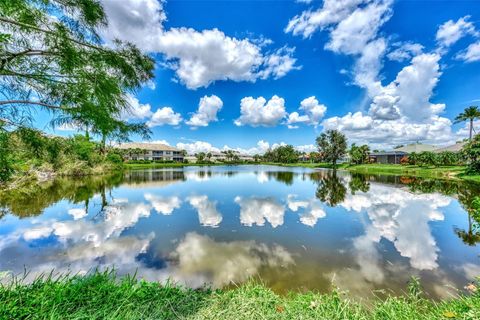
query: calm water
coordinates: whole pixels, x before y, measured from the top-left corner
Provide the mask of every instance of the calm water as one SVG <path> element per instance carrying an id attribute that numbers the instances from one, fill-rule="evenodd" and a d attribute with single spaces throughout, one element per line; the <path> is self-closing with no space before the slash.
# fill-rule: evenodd
<path id="1" fill-rule="evenodd" d="M 353 175 L 343 172 L 262 166 L 229 166 L 225 167 L 190 167 L 182 169 L 138 170 L 107 177 L 91 177 L 84 179 L 60 179 L 45 185 L 34 194 L 6 194 L 0 199 L 0 273 L 5 282 L 11 274 L 21 274 L 28 269 L 28 279 L 53 269 L 59 273 L 84 273 L 95 268 L 115 267 L 120 274 L 135 273 L 146 279 L 164 281 L 169 278 L 192 287 L 198 287 L 206 283 L 218 288 L 241 283 L 251 277 L 260 278 L 277 292 L 310 290 L 327 291 L 334 286 L 347 290 L 354 296 L 368 297 L 375 294 L 404 292 L 410 275 L 420 276 L 427 292 L 434 298 L 445 297 L 456 288 L 461 289 L 480 273 L 480 225 L 466 213 L 473 198 L 480 193 L 473 185 L 395 177 Z"/>

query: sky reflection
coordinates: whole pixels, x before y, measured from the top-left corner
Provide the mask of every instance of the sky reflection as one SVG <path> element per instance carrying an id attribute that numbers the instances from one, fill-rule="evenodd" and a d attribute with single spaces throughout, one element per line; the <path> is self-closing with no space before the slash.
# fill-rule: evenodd
<path id="1" fill-rule="evenodd" d="M 58 273 L 86 273 L 95 268 L 115 267 L 120 274 L 137 272 L 138 276 L 151 280 L 164 281 L 169 278 L 193 287 L 209 284 L 215 287 L 241 283 L 251 277 L 258 277 L 278 291 L 303 288 L 326 291 L 333 284 L 356 295 L 367 295 L 374 290 L 384 289 L 398 294 L 405 290 L 405 283 L 411 275 L 420 275 L 428 292 L 433 296 L 442 296 L 447 292 L 446 285 L 461 288 L 478 273 L 478 246 L 465 245 L 454 230 L 461 228 L 468 231 L 472 223 L 465 211 L 470 195 L 477 193 L 470 186 L 437 184 L 433 190 L 430 182 L 402 183 L 398 177 L 371 177 L 302 169 L 244 166 L 135 171 L 121 177 L 89 178 L 75 183 L 65 180 L 55 185 L 70 191 L 59 192 L 51 186 L 45 186 L 50 203 L 45 200 L 35 207 L 12 195 L 0 201 L 3 210 L 9 212 L 0 221 L 0 271 L 1 275 L 22 273 L 25 267 L 29 272 L 29 279 L 53 269 Z"/>

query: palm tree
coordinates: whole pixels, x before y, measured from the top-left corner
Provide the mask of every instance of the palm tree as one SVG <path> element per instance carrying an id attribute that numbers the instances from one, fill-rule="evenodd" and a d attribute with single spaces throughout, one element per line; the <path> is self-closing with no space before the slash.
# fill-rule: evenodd
<path id="1" fill-rule="evenodd" d="M 461 122 L 469 120 L 468 121 L 470 122 L 469 135 L 469 141 L 473 140 L 472 139 L 473 125 L 473 121 L 480 118 L 480 110 L 478 106 L 471 106 L 467 108 L 461 113 L 456 117 L 454 123 L 458 123 Z"/>

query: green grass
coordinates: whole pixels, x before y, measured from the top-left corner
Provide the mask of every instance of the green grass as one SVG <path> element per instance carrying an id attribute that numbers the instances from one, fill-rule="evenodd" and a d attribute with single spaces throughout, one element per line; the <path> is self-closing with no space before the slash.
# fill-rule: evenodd
<path id="1" fill-rule="evenodd" d="M 409 294 L 402 297 L 391 297 L 362 304 L 349 298 L 347 294 L 336 291 L 326 294 L 292 292 L 286 295 L 278 295 L 263 285 L 251 282 L 229 290 L 214 290 L 206 289 L 194 290 L 170 284 L 163 285 L 153 282 L 137 281 L 131 277 L 117 278 L 110 271 L 87 276 L 65 277 L 55 280 L 51 278 L 44 278 L 27 285 L 17 282 L 11 285 L 0 287 L 0 319 L 219 319 L 223 320 L 262 319 L 390 319 L 394 320 L 427 319 L 480 319 L 480 294 L 459 295 L 447 301 L 436 302 L 423 298 L 416 280 L 409 288 Z"/>

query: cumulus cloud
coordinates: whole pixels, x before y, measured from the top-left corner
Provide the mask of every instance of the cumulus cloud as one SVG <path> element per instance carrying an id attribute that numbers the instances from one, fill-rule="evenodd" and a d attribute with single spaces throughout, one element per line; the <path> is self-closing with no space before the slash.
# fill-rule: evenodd
<path id="1" fill-rule="evenodd" d="M 156 144 L 161 144 L 165 145 L 170 146 L 169 142 L 165 140 L 151 140 L 153 141 L 149 141 L 149 143 Z"/>
<path id="2" fill-rule="evenodd" d="M 341 206 L 348 210 L 359 212 L 365 209 L 372 224 L 367 229 L 365 235 L 353 240 L 356 246 L 371 247 L 370 243 L 377 243 L 383 238 L 390 240 L 401 255 L 410 259 L 410 265 L 414 268 L 421 270 L 432 270 L 438 267 L 438 248 L 435 240 L 430 231 L 429 222 L 443 220 L 444 216 L 438 209 L 450 205 L 450 199 L 440 194 L 419 194 L 411 193 L 405 190 L 377 184 L 372 184 L 368 193 L 348 194 Z"/>
<path id="3" fill-rule="evenodd" d="M 320 121 L 324 116 L 327 109 L 325 105 L 319 103 L 315 96 L 311 96 L 301 101 L 299 110 L 305 114 L 301 116 L 298 112 L 294 112 L 290 113 L 286 122 L 289 128 L 298 128 L 294 125 L 298 123 L 313 125 L 315 127 L 319 125 Z"/>
<path id="4" fill-rule="evenodd" d="M 303 212 L 300 216 L 300 222 L 305 225 L 312 227 L 314 227 L 319 219 L 326 217 L 326 213 L 321 202 L 317 199 L 303 200 L 297 200 L 297 196 L 291 194 L 287 196 L 287 205 L 290 210 L 294 212 L 300 211 L 298 210 L 303 208 Z"/>
<path id="5" fill-rule="evenodd" d="M 86 209 L 82 208 L 71 208 L 73 209 L 69 209 L 67 213 L 72 216 L 74 220 L 78 220 L 87 216 L 87 214 Z"/>
<path id="6" fill-rule="evenodd" d="M 419 141 L 425 141 L 431 143 L 450 143 L 453 139 L 450 120 L 439 116 L 445 109 L 445 104 L 435 104 L 430 102 L 435 87 L 441 74 L 439 62 L 441 56 L 437 53 L 423 54 L 413 57 L 411 64 L 404 67 L 397 75 L 394 81 L 386 86 L 379 84 L 374 90 L 368 91 L 372 99 L 368 115 L 358 112 L 354 114 L 349 113 L 342 117 L 335 117 L 323 120 L 324 129 L 331 129 L 338 128 L 344 131 L 353 142 L 365 142 L 384 146 Z"/>
<path id="7" fill-rule="evenodd" d="M 379 29 L 391 16 L 391 11 L 390 7 L 393 1 L 387 0 L 383 1 L 374 1 L 363 7 L 359 6 L 349 15 L 344 19 L 339 22 L 330 34 L 330 42 L 326 43 L 326 48 L 338 53 L 353 54 L 357 54 L 361 53 L 369 42 L 376 38 Z"/>
<path id="8" fill-rule="evenodd" d="M 205 96 L 200 99 L 198 110 L 194 113 L 188 121 L 185 123 L 193 127 L 198 127 L 202 126 L 203 127 L 208 126 L 209 123 L 213 121 L 218 121 L 217 117 L 217 113 L 220 111 L 223 106 L 223 101 L 219 97 L 215 95 Z"/>
<path id="9" fill-rule="evenodd" d="M 397 48 L 388 53 L 387 56 L 389 59 L 394 61 L 401 62 L 408 60 L 409 60 L 413 57 L 418 55 L 422 53 L 424 48 L 421 44 L 410 42 L 406 42 L 404 43 L 397 43 L 393 45 L 398 47 Z"/>
<path id="10" fill-rule="evenodd" d="M 176 146 L 179 149 L 188 151 L 186 153 L 193 155 L 200 152 L 219 152 L 228 150 L 232 150 L 242 154 L 250 155 L 263 154 L 270 149 L 274 149 L 278 147 L 288 145 L 284 142 L 274 143 L 272 144 L 267 141 L 263 140 L 259 140 L 255 146 L 249 148 L 233 147 L 226 145 L 222 147 L 217 147 L 207 142 L 203 141 L 197 141 L 189 143 L 177 143 Z M 293 147 L 300 152 L 310 152 L 318 150 L 316 146 L 312 144 L 307 144 L 305 145 L 297 145 Z"/>
<path id="11" fill-rule="evenodd" d="M 438 29 L 436 35 L 436 39 L 438 43 L 441 47 L 447 48 L 455 43 L 463 37 L 469 34 L 471 35 L 478 36 L 478 32 L 476 31 L 474 26 L 472 22 L 468 21 L 470 18 L 470 16 L 464 16 L 456 21 L 450 20 L 442 24 Z"/>
<path id="12" fill-rule="evenodd" d="M 249 125 L 254 127 L 261 126 L 274 126 L 286 116 L 285 105 L 285 100 L 282 98 L 275 95 L 267 102 L 264 97 L 252 98 L 254 97 L 246 97 L 241 100 L 241 114 L 239 118 L 234 121 L 235 125 L 240 126 Z"/>
<path id="13" fill-rule="evenodd" d="M 307 10 L 291 19 L 284 32 L 290 32 L 296 35 L 301 35 L 305 38 L 309 37 L 317 30 L 324 30 L 329 32 L 329 40 L 324 47 L 336 53 L 352 55 L 356 58 L 353 70 L 355 84 L 365 88 L 369 88 L 375 85 L 382 65 L 381 59 L 385 53 L 387 44 L 385 39 L 378 36 L 380 28 L 392 15 L 392 0 L 378 0 L 374 1 L 366 0 L 326 0 L 320 8 L 314 11 Z"/>
<path id="14" fill-rule="evenodd" d="M 150 104 L 144 104 L 140 103 L 138 99 L 130 94 L 126 94 L 126 98 L 129 108 L 123 112 L 119 117 L 123 120 L 142 120 L 151 117 L 153 113 L 152 112 Z"/>
<path id="15" fill-rule="evenodd" d="M 284 219 L 285 207 L 275 199 L 270 197 L 264 198 L 256 197 L 244 198 L 237 196 L 234 201 L 240 206 L 240 219 L 242 224 L 248 226 L 252 226 L 254 225 L 261 226 L 265 225 L 265 221 L 269 222 L 273 228 L 283 225 Z"/>
<path id="16" fill-rule="evenodd" d="M 207 195 L 202 195 L 198 196 L 191 196 L 187 199 L 192 207 L 193 207 L 197 210 L 199 219 L 201 225 L 205 226 L 214 227 L 218 227 L 221 222 L 223 218 L 221 214 L 217 210 L 215 201 L 210 201 Z"/>
<path id="17" fill-rule="evenodd" d="M 387 39 L 379 35 L 381 26 L 392 17 L 392 0 L 369 1 L 365 0 L 353 0 L 331 1 L 326 0 L 319 9 L 306 11 L 291 19 L 285 31 L 308 37 L 316 31 L 327 31 L 330 37 L 324 48 L 336 53 L 354 56 L 353 79 L 355 84 L 366 89 L 367 97 L 371 102 L 368 112 L 357 112 L 325 119 L 322 123 L 325 129 L 342 129 L 353 142 L 371 143 L 377 146 L 381 146 L 420 141 L 435 143 L 451 143 L 453 138 L 450 120 L 439 115 L 446 109 L 444 104 L 430 102 L 441 74 L 440 65 L 440 53 L 423 53 L 423 48 L 419 43 L 403 42 L 392 44 L 396 49 L 389 52 Z M 450 45 L 465 34 L 475 32 L 467 16 L 455 22 L 451 21 L 441 26 L 437 35 L 438 41 Z M 380 74 L 385 53 L 389 59 L 401 62 L 412 59 L 409 64 L 400 71 L 392 82 L 384 86 Z M 306 121 L 299 113 L 292 115 L 291 121 Z M 475 60 L 474 54 L 467 55 L 467 49 L 458 56 Z"/>
<path id="18" fill-rule="evenodd" d="M 220 152 L 220 149 L 213 146 L 210 143 L 202 141 L 194 141 L 196 142 L 188 143 L 183 143 L 181 142 L 176 144 L 176 147 L 181 150 L 184 150 L 189 154 L 193 155 L 200 152 Z"/>
<path id="19" fill-rule="evenodd" d="M 175 196 L 166 197 L 162 196 L 157 196 L 150 193 L 146 193 L 144 196 L 145 200 L 149 201 L 150 202 L 152 207 L 159 213 L 163 214 L 164 215 L 171 215 L 175 209 L 181 208 L 180 207 L 182 202 L 179 197 Z"/>
<path id="20" fill-rule="evenodd" d="M 473 43 L 469 45 L 466 49 L 457 54 L 456 58 L 460 60 L 463 60 L 467 62 L 473 62 L 480 61 L 480 40 L 479 42 Z"/>
<path id="21" fill-rule="evenodd" d="M 116 38 L 132 42 L 145 51 L 163 54 L 165 61 L 164 66 L 174 70 L 178 79 L 190 89 L 196 89 L 200 87 L 206 87 L 215 81 L 223 80 L 244 81 L 254 82 L 258 79 L 275 78 L 283 77 L 290 71 L 299 68 L 295 65 L 296 60 L 293 56 L 294 48 L 285 47 L 267 53 L 263 47 L 271 42 L 267 41 L 258 41 L 247 39 L 239 39 L 225 35 L 222 31 L 215 29 L 198 31 L 191 28 L 172 28 L 166 31 L 162 25 L 166 18 L 160 1 L 154 0 L 127 0 L 123 1 L 109 0 L 102 0 L 109 20 L 109 27 L 101 33 L 108 42 Z"/>
<path id="22" fill-rule="evenodd" d="M 174 259 L 169 274 L 175 280 L 185 282 L 190 286 L 199 287 L 207 283 L 211 284 L 215 288 L 219 288 L 229 284 L 242 282 L 256 275 L 263 268 L 276 268 L 287 267 L 295 263 L 292 256 L 285 248 L 277 245 L 271 246 L 253 241 L 239 241 L 223 242 L 217 241 L 207 236 L 200 235 L 196 233 L 188 233 L 170 256 Z"/>
<path id="23" fill-rule="evenodd" d="M 176 113 L 171 107 L 164 107 L 157 109 L 152 115 L 149 121 L 147 121 L 147 126 L 152 127 L 167 125 L 177 126 L 178 125 L 182 122 L 182 117 L 180 113 Z"/>

